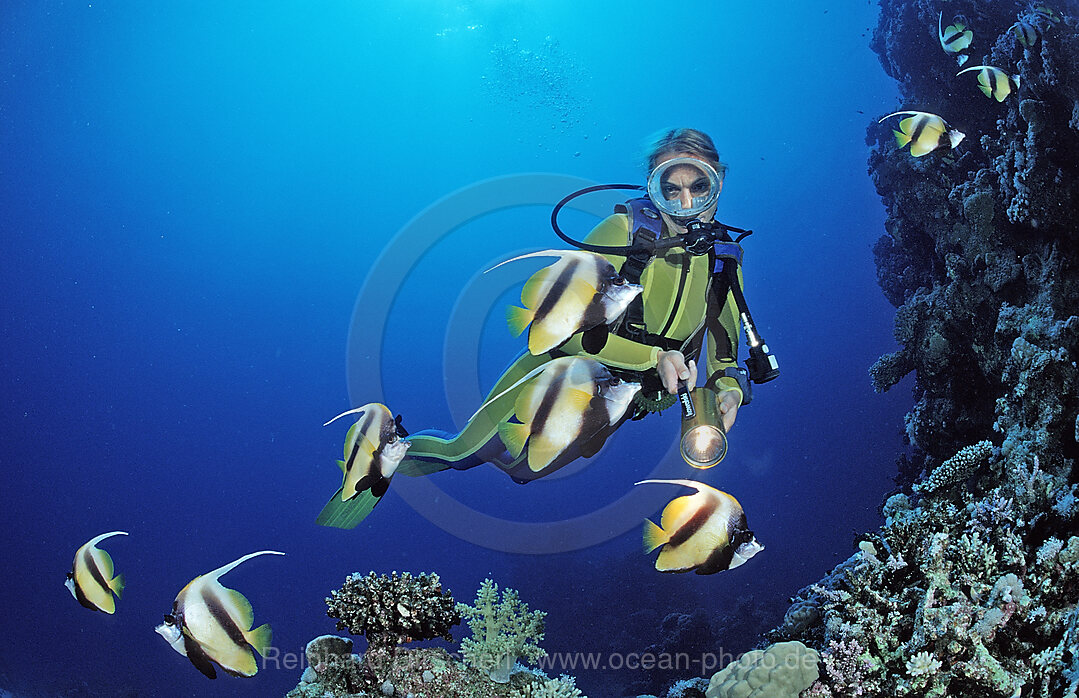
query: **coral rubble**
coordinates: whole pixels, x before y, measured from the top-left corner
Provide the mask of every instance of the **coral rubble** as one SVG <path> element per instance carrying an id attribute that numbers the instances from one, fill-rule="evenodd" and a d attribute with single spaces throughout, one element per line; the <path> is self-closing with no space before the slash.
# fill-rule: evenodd
<path id="1" fill-rule="evenodd" d="M 1018 2 L 883 0 L 873 44 L 886 71 L 899 82 L 903 108 L 937 112 L 968 135 L 956 150 L 915 159 L 896 148 L 884 127 L 871 126 L 870 172 L 887 209 L 886 233 L 875 248 L 880 286 L 896 308 L 895 336 L 902 349 L 879 360 L 870 372 L 876 389 L 887 390 L 908 373 L 915 373 L 915 403 L 905 421 L 912 454 L 900 460 L 900 491 L 883 504 L 884 527 L 864 537 L 858 551 L 819 582 L 800 591 L 774 639 L 798 639 L 821 650 L 823 672 L 806 696 L 1075 696 L 1079 685 L 1079 553 L 1076 458 L 1079 446 L 1079 18 Z M 974 32 L 970 64 L 993 65 L 1021 76 L 1021 88 L 1002 102 L 986 100 L 937 43 L 938 12 L 946 25 L 956 17 Z M 1030 28 L 1022 42 L 1016 24 Z"/>

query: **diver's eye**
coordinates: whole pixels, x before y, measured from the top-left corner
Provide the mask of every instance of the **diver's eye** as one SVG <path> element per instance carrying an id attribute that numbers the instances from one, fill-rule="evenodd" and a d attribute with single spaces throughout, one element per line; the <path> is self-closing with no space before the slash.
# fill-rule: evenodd
<path id="1" fill-rule="evenodd" d="M 705 182 L 701 183 L 696 183 L 692 186 L 691 190 L 694 196 L 700 196 L 704 195 L 708 193 L 710 189 L 709 185 Z"/>
<path id="2" fill-rule="evenodd" d="M 672 199 L 677 198 L 680 188 L 674 185 L 666 184 L 662 186 L 661 190 L 664 196 L 668 199 Z"/>

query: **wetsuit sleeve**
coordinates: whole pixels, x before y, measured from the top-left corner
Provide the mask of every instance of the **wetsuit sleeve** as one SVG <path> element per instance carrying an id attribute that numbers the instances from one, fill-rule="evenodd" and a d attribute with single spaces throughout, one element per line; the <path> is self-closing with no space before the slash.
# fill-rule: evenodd
<path id="1" fill-rule="evenodd" d="M 641 343 L 613 334 L 609 334 L 603 347 L 596 353 L 586 352 L 583 346 L 583 333 L 574 334 L 560 349 L 568 354 L 591 357 L 606 365 L 629 370 L 645 371 L 656 367 L 659 348 Z M 629 226 L 628 217 L 623 214 L 614 214 L 601 222 L 586 236 L 585 241 L 592 244 L 607 246 L 626 246 L 629 242 Z M 618 255 L 602 255 L 620 271 L 625 261 L 625 257 Z"/>
<path id="2" fill-rule="evenodd" d="M 710 292 L 706 317 L 707 345 L 707 362 L 708 378 L 706 385 L 713 386 L 718 394 L 732 389 L 738 392 L 740 403 L 745 398 L 736 378 L 722 375 L 726 368 L 737 368 L 738 349 L 740 326 L 737 305 L 732 292 L 729 291 L 722 308 L 717 308 L 716 295 Z M 738 283 L 742 287 L 742 275 L 740 267 L 737 273 Z"/>

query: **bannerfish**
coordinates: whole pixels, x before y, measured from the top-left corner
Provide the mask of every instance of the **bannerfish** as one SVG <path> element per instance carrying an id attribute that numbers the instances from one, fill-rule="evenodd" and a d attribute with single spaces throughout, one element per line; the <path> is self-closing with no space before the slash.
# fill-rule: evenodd
<path id="1" fill-rule="evenodd" d="M 901 149 L 909 143 L 911 155 L 919 158 L 938 149 L 953 149 L 966 137 L 963 133 L 951 128 L 940 116 L 926 112 L 912 111 L 902 111 L 893 113 L 881 118 L 878 123 L 894 116 L 909 115 L 906 119 L 900 120 L 899 131 L 893 130 L 898 145 Z"/>
<path id="2" fill-rule="evenodd" d="M 1019 20 L 1010 27 L 1012 32 L 1023 46 L 1030 48 L 1034 46 L 1040 37 L 1040 32 L 1035 26 L 1028 22 Z"/>
<path id="3" fill-rule="evenodd" d="M 960 53 L 971 46 L 973 34 L 964 24 L 957 22 L 945 28 L 942 27 L 942 19 L 943 11 L 938 15 L 938 38 L 944 51 L 957 57 L 958 65 L 962 66 L 968 59 L 967 55 Z"/>
<path id="4" fill-rule="evenodd" d="M 164 622 L 154 629 L 179 653 L 187 657 L 196 668 L 211 680 L 216 678 L 215 662 L 226 672 L 234 676 L 251 677 L 257 673 L 258 667 L 249 645 L 265 658 L 271 643 L 272 633 L 268 623 L 251 630 L 254 618 L 251 605 L 243 595 L 222 585 L 219 578 L 248 559 L 265 554 L 284 555 L 280 552 L 267 550 L 246 555 L 233 562 L 192 580 L 179 593 L 174 601 L 172 611 L 164 616 Z"/>
<path id="5" fill-rule="evenodd" d="M 507 449 L 514 458 L 519 457 L 527 445 L 527 464 L 532 473 L 541 473 L 562 455 L 583 447 L 602 431 L 616 424 L 625 414 L 640 387 L 638 383 L 624 382 L 612 375 L 605 365 L 593 359 L 582 357 L 562 357 L 548 362 L 527 374 L 493 400 L 527 382 L 515 398 L 514 411 L 517 422 L 507 421 L 499 424 L 498 432 Z"/>
<path id="6" fill-rule="evenodd" d="M 532 355 L 539 355 L 558 346 L 575 334 L 612 322 L 621 315 L 629 304 L 642 290 L 642 286 L 626 282 L 611 263 L 599 254 L 583 251 L 546 250 L 519 256 L 498 264 L 489 271 L 510 262 L 533 257 L 559 257 L 558 261 L 538 271 L 530 277 L 522 289 L 521 300 L 525 307 L 511 306 L 507 309 L 507 322 L 514 336 L 518 336 L 529 326 L 528 347 Z"/>
<path id="7" fill-rule="evenodd" d="M 103 540 L 113 536 L 129 534 L 122 531 L 113 531 L 95 537 L 80 547 L 75 554 L 72 571 L 66 575 L 65 585 L 77 601 L 84 607 L 110 614 L 115 614 L 115 599 L 121 598 L 126 583 L 122 574 L 113 576 L 114 565 L 109 553 L 95 546 Z"/>
<path id="8" fill-rule="evenodd" d="M 1059 24 L 1062 20 L 1062 16 L 1052 8 L 1043 4 L 1032 6 L 1032 12 L 1045 18 L 1053 24 Z"/>
<path id="9" fill-rule="evenodd" d="M 999 102 L 1004 101 L 1013 91 L 1017 91 L 1020 85 L 1020 75 L 1009 75 L 1003 70 L 993 66 L 980 65 L 967 68 L 957 73 L 957 76 L 971 71 L 978 71 L 979 88 L 986 96 Z"/>
<path id="10" fill-rule="evenodd" d="M 645 480 L 634 484 L 670 484 L 683 485 L 698 490 L 695 494 L 675 498 L 663 509 L 660 526 L 647 519 L 644 525 L 644 549 L 646 554 L 663 545 L 655 566 L 661 572 L 684 572 L 692 570 L 697 574 L 711 574 L 740 566 L 764 548 L 749 530 L 743 508 L 733 496 L 702 483 L 690 480 Z"/>
<path id="11" fill-rule="evenodd" d="M 342 485 L 326 504 L 316 519 L 318 525 L 352 529 L 369 514 L 387 491 L 392 478 L 411 444 L 398 433 L 397 423 L 386 406 L 379 403 L 370 403 L 341 414 L 328 421 L 326 425 L 345 415 L 358 414 L 358 419 L 347 432 L 344 447 L 344 460 L 336 461 L 343 474 Z"/>
<path id="12" fill-rule="evenodd" d="M 324 426 L 343 416 L 357 413 L 358 419 L 347 432 L 344 447 L 344 461 L 336 461 L 344 476 L 340 496 L 341 501 L 347 501 L 368 490 L 377 500 L 385 494 L 395 471 L 405 456 L 410 444 L 398 435 L 396 422 L 391 412 L 384 404 L 370 403 L 341 414 L 327 422 Z"/>

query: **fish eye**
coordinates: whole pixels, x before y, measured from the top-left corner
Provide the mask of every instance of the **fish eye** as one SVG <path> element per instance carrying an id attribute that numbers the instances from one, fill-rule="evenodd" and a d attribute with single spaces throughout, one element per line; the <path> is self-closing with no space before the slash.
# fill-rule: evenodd
<path id="1" fill-rule="evenodd" d="M 168 614 L 164 614 L 164 623 L 168 625 L 176 625 L 176 621 L 175 617 L 171 614 L 166 613 Z"/>

